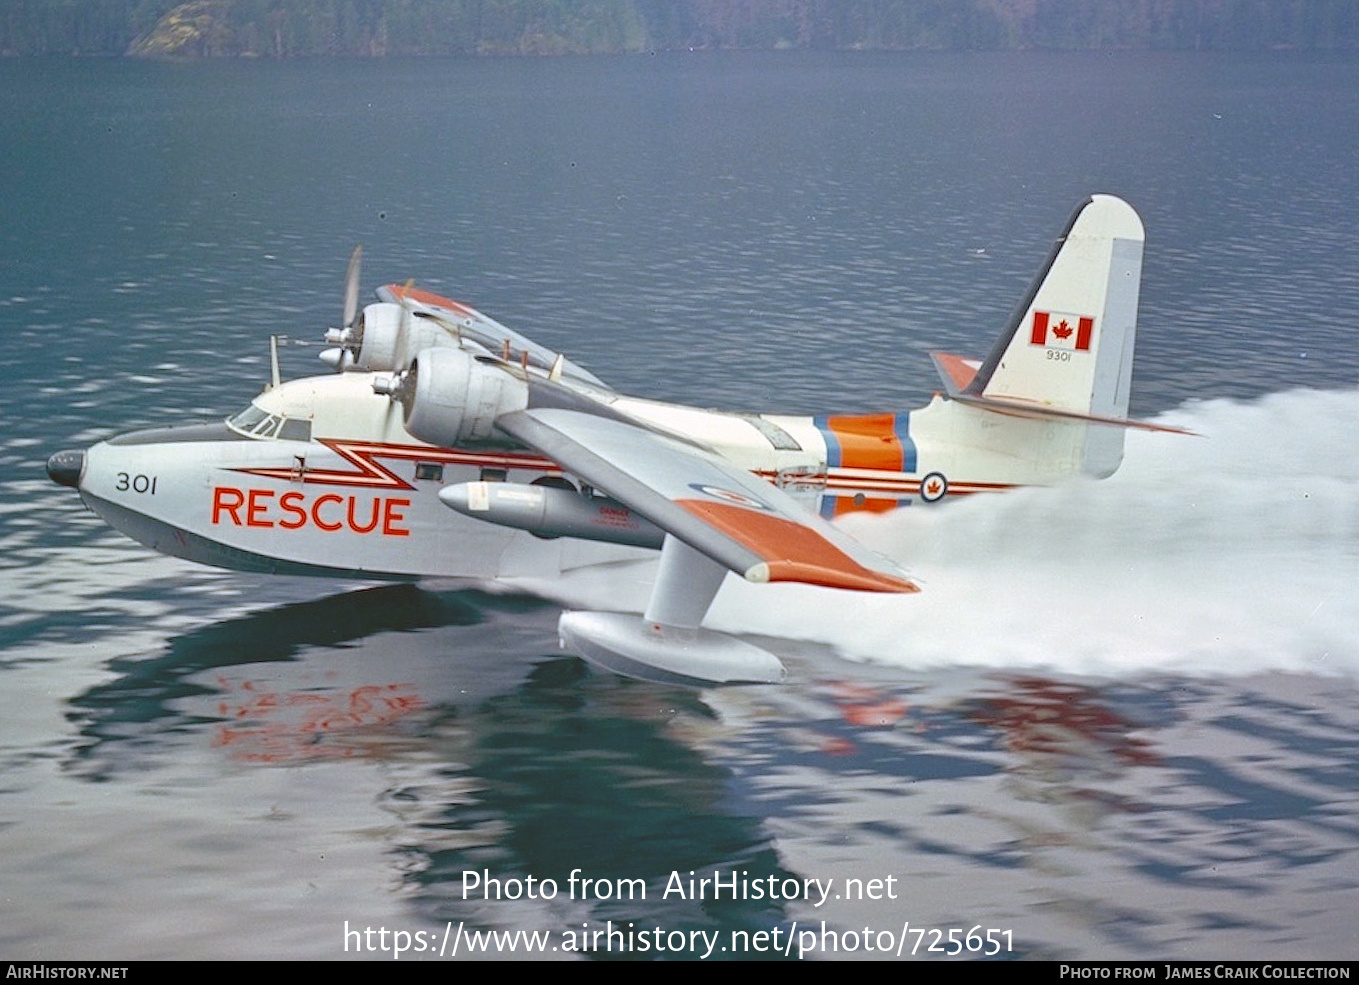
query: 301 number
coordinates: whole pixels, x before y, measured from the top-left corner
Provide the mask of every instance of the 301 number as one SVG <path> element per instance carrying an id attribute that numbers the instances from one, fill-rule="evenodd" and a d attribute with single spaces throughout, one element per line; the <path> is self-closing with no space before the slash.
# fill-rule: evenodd
<path id="1" fill-rule="evenodd" d="M 118 472 L 116 488 L 119 491 L 131 491 L 141 494 L 156 494 L 157 477 L 142 474 L 130 475 L 125 472 Z"/>

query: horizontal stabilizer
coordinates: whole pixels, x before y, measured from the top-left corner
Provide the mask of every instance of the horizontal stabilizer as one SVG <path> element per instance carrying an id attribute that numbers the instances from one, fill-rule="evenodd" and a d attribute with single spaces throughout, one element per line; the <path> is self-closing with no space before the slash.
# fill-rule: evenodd
<path id="1" fill-rule="evenodd" d="M 1034 419 L 1088 423 L 1117 427 L 1192 435 L 1196 433 L 1182 428 L 1133 419 L 1083 413 L 1049 406 L 999 398 L 980 397 L 966 393 L 950 395 L 961 403 L 1000 414 Z"/>
<path id="2" fill-rule="evenodd" d="M 979 396 L 968 391 L 981 362 L 955 355 L 931 351 L 931 357 L 943 383 L 946 396 L 961 403 L 1000 414 L 1035 419 L 1091 423 L 1110 426 L 1186 434 L 1194 434 L 1186 429 L 1126 418 L 1085 413 L 1018 399 L 1008 399 Z"/>
<path id="3" fill-rule="evenodd" d="M 956 355 L 931 351 L 930 355 L 941 378 L 947 395 L 952 397 L 969 387 L 982 363 L 978 360 L 972 360 Z"/>

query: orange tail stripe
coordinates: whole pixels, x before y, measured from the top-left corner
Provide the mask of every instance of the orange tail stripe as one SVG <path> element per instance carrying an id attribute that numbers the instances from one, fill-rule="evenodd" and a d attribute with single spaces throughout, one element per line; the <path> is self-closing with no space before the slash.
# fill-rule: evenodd
<path id="1" fill-rule="evenodd" d="M 826 424 L 834 434 L 840 446 L 840 467 L 860 468 L 899 473 L 903 471 L 903 447 L 896 430 L 895 414 L 877 414 L 854 416 L 829 416 Z"/>

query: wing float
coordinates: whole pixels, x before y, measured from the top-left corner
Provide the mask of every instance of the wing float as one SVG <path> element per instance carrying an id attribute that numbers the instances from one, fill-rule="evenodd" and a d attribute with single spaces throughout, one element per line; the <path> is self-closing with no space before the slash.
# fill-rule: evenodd
<path id="1" fill-rule="evenodd" d="M 647 679 L 680 683 L 776 682 L 784 677 L 781 662 L 767 651 L 700 625 L 728 570 L 754 582 L 792 581 L 845 589 L 882 592 L 914 592 L 918 590 L 897 567 L 802 507 L 783 491 L 703 449 L 630 422 L 572 409 L 541 407 L 514 412 L 496 419 L 498 427 L 632 510 L 663 533 L 660 568 L 649 605 L 641 618 L 618 613 L 568 612 L 558 626 L 564 644 L 612 670 Z M 456 487 L 445 491 L 445 502 L 474 517 L 479 497 Z"/>

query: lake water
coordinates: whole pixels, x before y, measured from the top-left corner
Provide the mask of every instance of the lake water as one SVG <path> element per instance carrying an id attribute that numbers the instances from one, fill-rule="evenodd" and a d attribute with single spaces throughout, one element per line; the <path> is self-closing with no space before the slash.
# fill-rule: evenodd
<path id="1" fill-rule="evenodd" d="M 1359 746 L 1359 346 L 1359 62 L 1325 57 L 1113 54 L 702 54 L 616 58 L 152 65 L 119 61 L 0 61 L 0 405 L 0 953 L 9 958 L 391 957 L 344 931 L 405 931 L 429 955 L 459 930 L 545 931 L 546 957 L 574 956 L 581 942 L 641 952 L 640 935 L 694 957 L 773 930 L 822 956 L 907 955 L 980 927 L 1006 956 L 1052 958 L 1359 957 Z M 340 317 L 343 265 L 354 242 L 366 245 L 366 286 L 405 280 L 464 300 L 586 366 L 623 391 L 707 405 L 794 413 L 907 409 L 935 388 L 928 349 L 983 355 L 1077 200 L 1101 190 L 1136 205 L 1149 230 L 1132 412 L 1193 428 L 1200 438 L 1136 433 L 1114 479 L 855 521 L 853 532 L 907 564 L 926 591 L 900 600 L 729 583 L 711 616 L 717 629 L 778 637 L 793 677 L 785 686 L 684 691 L 597 673 L 555 647 L 557 603 L 639 604 L 636 579 L 595 575 L 541 588 L 544 598 L 444 585 L 378 587 L 216 572 L 153 555 L 109 530 L 41 471 L 47 454 L 138 427 L 226 416 L 264 383 L 271 332 L 313 341 Z M 691 899 L 687 883 L 714 874 L 766 887 L 736 899 Z M 314 347 L 285 350 L 286 375 L 318 372 Z M 786 879 L 834 886 L 829 899 L 786 898 Z M 520 899 L 486 899 L 464 873 L 497 879 Z M 528 879 L 555 881 L 555 898 L 521 898 Z"/>

